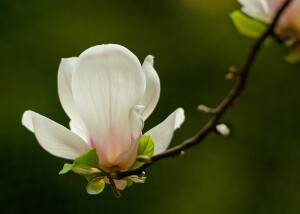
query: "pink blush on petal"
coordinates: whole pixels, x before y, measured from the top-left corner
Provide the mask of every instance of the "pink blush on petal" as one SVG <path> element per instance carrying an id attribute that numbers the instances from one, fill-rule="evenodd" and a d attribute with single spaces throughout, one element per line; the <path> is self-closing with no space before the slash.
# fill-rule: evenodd
<path id="1" fill-rule="evenodd" d="M 93 148 L 95 147 L 93 139 L 92 139 L 90 135 L 89 141 L 90 147 Z"/>

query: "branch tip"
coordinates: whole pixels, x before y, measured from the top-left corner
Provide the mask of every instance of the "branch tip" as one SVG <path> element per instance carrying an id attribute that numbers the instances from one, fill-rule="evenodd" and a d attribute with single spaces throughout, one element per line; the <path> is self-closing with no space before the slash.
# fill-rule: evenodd
<path id="1" fill-rule="evenodd" d="M 118 172 L 118 180 L 131 175 L 137 175 L 143 172 L 147 168 L 155 162 L 169 157 L 173 157 L 181 154 L 185 150 L 201 143 L 206 136 L 213 131 L 219 130 L 218 133 L 225 135 L 230 133 L 230 129 L 224 124 L 218 124 L 220 120 L 226 111 L 234 102 L 239 96 L 245 87 L 247 81 L 247 77 L 249 72 L 262 45 L 265 40 L 274 33 L 274 29 L 280 17 L 283 12 L 287 7 L 292 0 L 286 0 L 285 2 L 278 11 L 275 17 L 263 35 L 257 39 L 250 50 L 246 59 L 244 63 L 240 69 L 233 69 L 233 72 L 229 72 L 234 75 L 231 77 L 237 76 L 237 81 L 235 85 L 228 94 L 218 106 L 214 109 L 208 108 L 207 106 L 201 105 L 198 106 L 198 110 L 207 113 L 213 114 L 212 118 L 207 123 L 196 135 L 184 141 L 180 144 L 174 147 L 169 149 L 162 153 L 157 154 L 151 157 L 145 157 L 139 156 L 137 160 L 144 163 L 143 165 L 135 169 L 130 170 L 122 172 Z"/>
<path id="2" fill-rule="evenodd" d="M 201 104 L 201 105 L 198 106 L 197 109 L 202 112 L 205 113 L 212 114 L 216 114 L 216 110 L 212 108 L 210 108 L 206 106 Z"/>

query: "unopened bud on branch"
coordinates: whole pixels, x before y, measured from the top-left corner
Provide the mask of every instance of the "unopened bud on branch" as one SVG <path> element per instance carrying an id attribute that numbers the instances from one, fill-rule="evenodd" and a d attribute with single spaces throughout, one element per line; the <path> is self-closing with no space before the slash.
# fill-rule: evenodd
<path id="1" fill-rule="evenodd" d="M 147 163 L 151 163 L 152 161 L 150 157 L 143 155 L 139 156 L 136 158 L 137 161 Z"/>
<path id="2" fill-rule="evenodd" d="M 223 136 L 229 136 L 230 134 L 230 130 L 226 124 L 220 124 L 216 126 L 216 129 L 219 134 Z"/>
<path id="3" fill-rule="evenodd" d="M 183 151 L 181 151 L 179 155 L 179 157 L 181 157 L 186 153 Z"/>
<path id="4" fill-rule="evenodd" d="M 145 171 L 144 171 L 137 176 L 141 177 L 145 177 L 145 173 L 146 175 Z"/>

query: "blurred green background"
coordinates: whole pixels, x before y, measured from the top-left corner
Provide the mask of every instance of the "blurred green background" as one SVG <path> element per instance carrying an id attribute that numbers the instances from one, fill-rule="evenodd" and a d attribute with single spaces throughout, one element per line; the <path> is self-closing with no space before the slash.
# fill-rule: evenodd
<path id="1" fill-rule="evenodd" d="M 232 86 L 233 82 L 223 80 L 229 65 L 239 66 L 243 61 L 252 41 L 239 35 L 234 28 L 228 15 L 231 11 L 240 7 L 235 0 L 143 0 L 136 1 L 122 0 L 87 0 L 83 1 L 43 0 L 1 0 L 0 5 L 1 28 L 0 41 L 1 98 L 0 189 L 0 213 L 141 213 L 145 214 L 186 213 L 246 214 L 261 213 L 300 213 L 300 151 L 299 140 L 300 102 L 299 95 L 300 65 L 291 65 L 284 62 L 282 58 L 287 49 L 275 45 L 263 49 L 258 58 L 250 76 L 246 90 L 222 120 L 232 128 L 232 135 L 226 139 L 212 134 L 200 145 L 190 150 L 181 158 L 171 158 L 157 163 L 147 170 L 148 179 L 145 184 L 135 184 L 123 191 L 121 199 L 115 199 L 109 185 L 102 194 L 95 196 L 87 195 L 85 188 L 86 182 L 84 178 L 72 173 L 60 176 L 58 173 L 66 161 L 50 155 L 40 147 L 33 135 L 21 125 L 21 115 L 29 108 L 66 126 L 69 121 L 60 104 L 57 93 L 57 72 L 60 59 L 64 57 L 78 56 L 85 49 L 98 44 L 113 43 L 120 44 L 130 49 L 142 62 L 148 54 L 155 55 L 155 67 L 160 77 L 162 86 L 161 97 L 156 109 L 145 125 L 146 131 L 165 119 L 167 115 L 180 106 L 185 109 L 186 120 L 182 128 L 177 131 L 171 144 L 173 146 L 197 132 L 208 120 L 210 116 L 201 114 L 196 108 L 199 103 L 211 106 L 218 104 Z"/>

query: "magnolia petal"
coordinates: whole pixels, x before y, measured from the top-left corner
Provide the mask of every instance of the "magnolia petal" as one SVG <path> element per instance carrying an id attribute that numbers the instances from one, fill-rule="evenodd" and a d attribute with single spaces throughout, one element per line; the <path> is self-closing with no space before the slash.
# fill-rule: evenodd
<path id="1" fill-rule="evenodd" d="M 78 126 L 75 122 L 71 120 L 69 124 L 70 128 L 71 131 L 76 134 L 80 137 L 86 142 L 88 142 L 88 139 L 86 137 L 86 133 L 78 127 Z"/>
<path id="2" fill-rule="evenodd" d="M 58 93 L 60 101 L 64 110 L 69 117 L 73 122 L 71 123 L 76 124 L 76 126 L 80 128 L 78 129 L 83 130 L 83 131 L 85 135 L 87 134 L 85 126 L 76 109 L 73 96 L 72 87 L 72 77 L 74 68 L 74 64 L 76 63 L 78 58 L 77 57 L 73 57 L 71 58 L 62 59 L 60 65 L 59 64 L 58 79 Z"/>
<path id="3" fill-rule="evenodd" d="M 140 140 L 141 134 L 138 138 L 133 141 L 132 142 L 128 150 L 124 152 L 119 155 L 118 156 L 115 162 L 116 165 L 118 165 L 119 169 L 122 171 L 126 170 L 132 166 L 136 160 L 137 155 L 137 151 L 139 143 L 139 138 Z"/>
<path id="4" fill-rule="evenodd" d="M 133 106 L 137 104 L 143 95 L 146 87 L 145 77 L 140 64 L 136 56 L 127 49 L 119 45 L 108 44 L 110 45 L 101 45 L 90 48 L 83 52 L 79 57 L 74 69 L 72 88 L 76 107 L 89 132 L 90 136 L 93 140 L 100 158 L 105 158 L 111 162 L 113 162 L 119 154 L 125 151 L 130 147 L 131 141 L 130 131 L 133 129 L 130 125 L 139 123 L 131 123 L 129 113 Z M 136 120 L 140 119 L 135 117 Z"/>
<path id="5" fill-rule="evenodd" d="M 144 107 L 145 106 L 137 105 L 133 107 L 132 108 L 130 111 L 130 118 L 131 126 L 130 124 L 131 130 L 131 135 L 132 133 L 131 140 L 137 139 L 141 134 L 141 130 L 142 130 L 144 126 L 144 122 L 140 115 L 140 112 Z"/>
<path id="6" fill-rule="evenodd" d="M 117 188 L 117 189 L 122 190 L 124 190 L 126 188 L 127 184 L 126 180 L 118 180 L 114 179 L 115 184 Z M 110 184 L 110 182 L 108 178 L 106 177 L 105 177 L 102 179 L 106 182 L 104 183 Z"/>
<path id="7" fill-rule="evenodd" d="M 184 121 L 185 117 L 184 114 L 184 110 L 181 108 L 176 109 L 171 115 L 161 123 L 150 130 L 143 135 L 145 136 L 150 135 L 154 143 L 154 155 L 162 152 L 166 150 L 169 145 L 171 140 L 173 136 L 174 131 L 181 126 L 181 125 Z"/>
<path id="8" fill-rule="evenodd" d="M 41 115 L 31 111 L 27 111 L 23 114 L 22 121 L 23 125 L 29 129 L 30 131 L 34 132 L 37 139 L 41 146 L 52 155 L 67 159 L 73 160 L 79 156 L 83 153 L 90 149 L 86 143 L 82 139 L 72 132 L 66 128 L 55 122 Z"/>
<path id="9" fill-rule="evenodd" d="M 147 56 L 143 63 L 142 68 L 145 74 L 146 78 L 146 90 L 144 95 L 140 103 L 142 105 L 146 107 L 141 110 L 141 116 L 143 119 L 145 121 L 153 111 L 155 108 L 158 102 L 160 94 L 160 81 L 158 76 L 153 66 L 153 56 L 148 55 L 150 56 Z"/>
<path id="10" fill-rule="evenodd" d="M 122 190 L 124 190 L 125 189 L 127 185 L 127 181 L 125 180 L 114 180 L 116 185 L 117 189 Z"/>
<path id="11" fill-rule="evenodd" d="M 268 0 L 237 0 L 243 5 L 242 10 L 243 12 L 252 17 L 266 23 L 270 23 L 274 15 L 274 11 L 272 6 L 272 2 Z"/>

